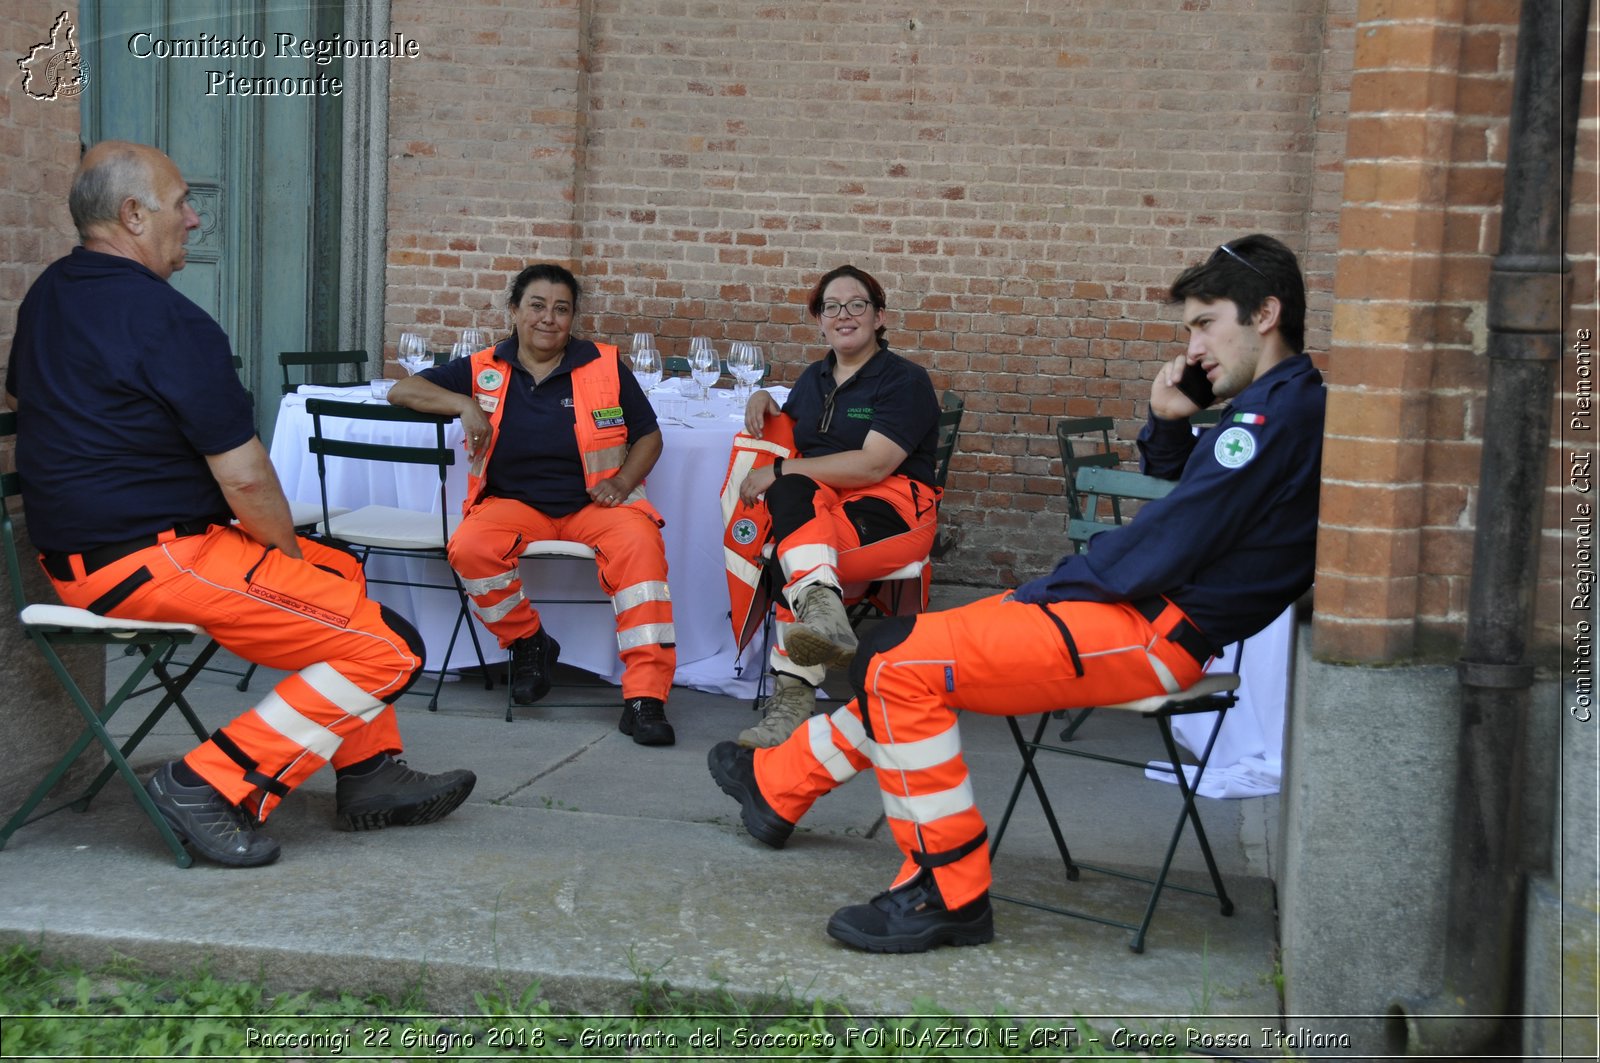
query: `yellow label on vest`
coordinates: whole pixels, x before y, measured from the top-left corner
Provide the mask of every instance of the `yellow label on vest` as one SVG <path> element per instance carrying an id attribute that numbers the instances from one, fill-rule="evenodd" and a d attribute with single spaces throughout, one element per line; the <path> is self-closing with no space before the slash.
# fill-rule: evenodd
<path id="1" fill-rule="evenodd" d="M 604 428 L 620 426 L 625 424 L 622 407 L 619 406 L 593 410 L 592 415 L 596 428 Z"/>

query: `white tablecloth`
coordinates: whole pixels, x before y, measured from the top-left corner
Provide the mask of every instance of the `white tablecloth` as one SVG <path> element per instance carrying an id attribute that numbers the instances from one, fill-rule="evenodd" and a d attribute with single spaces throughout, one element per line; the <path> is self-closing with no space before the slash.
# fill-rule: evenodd
<path id="1" fill-rule="evenodd" d="M 700 403 L 690 402 L 683 422 L 663 422 L 664 452 L 646 482 L 648 497 L 662 514 L 677 641 L 677 684 L 749 697 L 762 666 L 755 648 L 747 650 L 743 677 L 736 674 L 737 656 L 728 616 L 730 608 L 722 557 L 719 495 L 733 437 L 743 421 L 729 391 L 718 390 L 714 419 L 696 418 Z M 523 561 L 524 588 L 562 648 L 561 661 L 619 684 L 622 670 L 616 647 L 614 613 L 598 587 L 593 561 Z M 373 503 L 437 512 L 437 476 L 430 467 L 380 464 L 333 458 L 328 461 L 329 503 L 353 508 Z M 316 461 L 306 448 L 312 421 L 304 406 L 305 395 L 368 401 L 368 388 L 307 388 L 282 400 L 269 452 L 288 498 L 312 504 L 319 501 Z M 427 643 L 430 669 L 437 668 L 458 609 L 453 592 L 372 584 L 371 594 L 415 623 Z M 390 442 L 434 440 L 431 426 L 340 420 L 325 421 L 324 431 L 343 430 Z M 458 508 L 465 491 L 465 449 L 448 476 L 447 504 Z M 403 577 L 412 562 L 373 557 L 368 572 L 376 578 Z M 464 630 L 448 662 L 453 669 L 477 663 Z M 502 661 L 507 654 L 474 618 L 486 661 Z M 448 582 L 448 569 L 441 562 L 422 564 L 427 582 Z M 460 447 L 463 432 L 458 421 L 447 427 L 447 443 Z M 544 598 L 595 598 L 586 604 L 548 604 Z"/>

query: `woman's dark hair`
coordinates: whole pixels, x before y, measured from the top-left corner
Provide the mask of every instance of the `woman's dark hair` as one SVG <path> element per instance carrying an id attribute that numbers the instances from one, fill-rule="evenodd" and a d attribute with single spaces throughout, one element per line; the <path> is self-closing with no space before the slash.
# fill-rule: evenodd
<path id="1" fill-rule="evenodd" d="M 573 274 L 562 266 L 552 263 L 537 263 L 525 267 L 514 279 L 510 288 L 508 307 L 513 309 L 519 305 L 521 297 L 529 284 L 538 281 L 543 281 L 560 284 L 567 287 L 571 293 L 574 313 L 576 314 L 581 294 L 579 283 Z"/>
<path id="2" fill-rule="evenodd" d="M 884 290 L 877 280 L 865 271 L 848 264 L 833 269 L 824 274 L 809 293 L 807 307 L 813 317 L 820 320 L 824 291 L 833 281 L 842 277 L 852 277 L 863 285 L 874 308 L 882 312 L 886 307 L 886 298 Z M 880 346 L 884 341 L 887 328 L 881 325 L 874 331 Z"/>
<path id="3" fill-rule="evenodd" d="M 1297 354 L 1303 352 L 1306 305 L 1304 281 L 1296 256 L 1284 243 L 1268 235 L 1254 234 L 1222 244 L 1205 262 L 1187 268 L 1170 287 L 1170 298 L 1177 303 L 1193 297 L 1208 303 L 1227 298 L 1236 304 L 1241 325 L 1251 321 L 1269 296 L 1278 297 L 1281 309 L 1277 330 L 1287 346 Z"/>

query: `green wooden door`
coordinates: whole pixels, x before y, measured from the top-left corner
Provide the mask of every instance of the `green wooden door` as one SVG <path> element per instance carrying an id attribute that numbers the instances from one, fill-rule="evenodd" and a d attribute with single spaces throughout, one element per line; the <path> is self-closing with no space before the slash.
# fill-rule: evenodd
<path id="1" fill-rule="evenodd" d="M 343 19 L 343 0 L 254 0 L 238 3 L 215 0 L 81 0 L 79 45 L 88 69 L 88 85 L 81 97 L 84 144 L 114 137 L 154 145 L 174 159 L 189 183 L 202 226 L 190 237 L 186 268 L 172 277 L 173 284 L 218 319 L 243 361 L 243 380 L 256 396 L 258 429 L 268 437 L 281 394 L 278 352 L 336 346 L 338 320 L 340 99 L 328 94 L 258 96 L 226 91 L 244 78 L 338 77 L 339 64 L 319 68 L 306 58 L 275 58 L 277 34 L 316 39 L 337 33 Z M 217 55 L 228 47 L 263 55 Z"/>

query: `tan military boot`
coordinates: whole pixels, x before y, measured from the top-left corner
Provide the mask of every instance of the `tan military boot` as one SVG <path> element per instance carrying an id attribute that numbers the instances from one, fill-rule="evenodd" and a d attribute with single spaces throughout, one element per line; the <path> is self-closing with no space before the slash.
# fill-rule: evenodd
<path id="1" fill-rule="evenodd" d="M 737 739 L 739 745 L 748 748 L 765 748 L 781 744 L 814 712 L 816 700 L 815 690 L 797 677 L 778 673 L 774 692 L 760 704 L 765 716 L 760 723 L 741 731 Z"/>
<path id="2" fill-rule="evenodd" d="M 792 662 L 802 666 L 821 665 L 846 669 L 853 659 L 858 644 L 839 593 L 823 584 L 814 584 L 805 590 L 796 612 L 796 623 L 787 630 L 784 637 L 784 648 Z"/>

